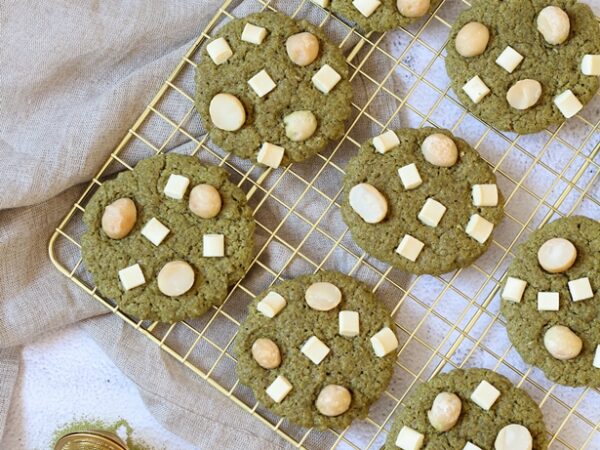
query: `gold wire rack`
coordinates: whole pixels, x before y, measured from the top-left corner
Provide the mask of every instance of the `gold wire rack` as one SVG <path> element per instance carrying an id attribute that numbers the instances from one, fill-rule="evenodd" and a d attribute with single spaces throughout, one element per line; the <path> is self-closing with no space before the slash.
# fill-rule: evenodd
<path id="1" fill-rule="evenodd" d="M 383 444 L 394 416 L 414 388 L 439 372 L 461 367 L 488 367 L 506 376 L 536 399 L 544 412 L 551 449 L 600 449 L 600 391 L 589 388 L 569 388 L 549 382 L 540 371 L 524 364 L 508 340 L 499 311 L 498 288 L 516 247 L 532 230 L 558 217 L 580 213 L 600 220 L 600 94 L 578 116 L 557 127 L 527 137 L 498 131 L 467 113 L 450 89 L 444 68 L 444 50 L 453 18 L 470 4 L 464 0 L 443 0 L 430 17 L 408 28 L 382 34 L 365 34 L 307 0 L 246 0 L 241 2 L 245 13 L 267 9 L 278 10 L 297 18 L 304 18 L 322 27 L 346 54 L 355 91 L 352 116 L 344 137 L 312 160 L 277 170 L 264 170 L 219 149 L 208 141 L 194 107 L 194 72 L 201 48 L 216 29 L 239 14 L 239 1 L 226 0 L 57 228 L 48 245 L 52 262 L 65 276 L 219 391 L 300 449 L 377 449 Z M 84 206 L 108 174 L 132 168 L 138 160 L 174 148 L 228 169 L 232 180 L 246 191 L 257 225 L 258 249 L 247 275 L 232 288 L 225 302 L 200 318 L 169 325 L 138 320 L 121 312 L 112 301 L 101 296 L 81 263 L 80 244 Z M 401 344 L 394 377 L 383 397 L 372 407 L 368 417 L 343 430 L 309 430 L 292 425 L 257 404 L 250 391 L 236 379 L 232 343 L 247 306 L 254 295 L 293 273 L 317 271 L 323 268 L 341 270 L 370 284 L 381 300 L 392 310 Z M 365 138 L 388 128 L 426 125 L 448 128 L 471 143 L 494 169 L 506 200 L 506 217 L 496 230 L 490 250 L 472 266 L 439 277 L 411 276 L 372 259 L 353 243 L 338 211 L 344 165 Z"/>

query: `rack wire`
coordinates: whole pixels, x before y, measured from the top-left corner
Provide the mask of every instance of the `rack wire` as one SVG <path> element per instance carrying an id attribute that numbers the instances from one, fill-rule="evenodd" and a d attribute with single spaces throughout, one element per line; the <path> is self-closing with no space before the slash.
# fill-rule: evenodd
<path id="1" fill-rule="evenodd" d="M 538 134 L 525 136 L 500 132 L 469 114 L 450 90 L 444 67 L 444 50 L 453 19 L 470 4 L 464 0 L 443 0 L 431 16 L 410 27 L 383 34 L 362 34 L 356 28 L 307 0 L 244 0 L 244 11 L 275 10 L 316 23 L 344 51 L 351 69 L 351 80 L 356 90 L 352 114 L 344 137 L 312 160 L 274 171 L 260 168 L 221 150 L 208 141 L 194 107 L 194 73 L 200 50 L 217 28 L 237 16 L 238 1 L 226 0 L 57 228 L 49 243 L 50 258 L 63 274 L 177 360 L 294 445 L 306 449 L 377 449 L 383 444 L 394 416 L 415 387 L 438 373 L 461 367 L 486 367 L 501 373 L 528 392 L 544 411 L 551 449 L 600 449 L 600 390 L 589 388 L 569 388 L 549 382 L 539 370 L 525 365 L 509 342 L 499 312 L 498 288 L 516 247 L 531 231 L 558 217 L 580 213 L 600 220 L 600 94 L 575 118 Z M 201 160 L 227 168 L 233 181 L 245 190 L 257 222 L 258 248 L 247 275 L 232 287 L 225 303 L 197 319 L 169 325 L 138 320 L 121 312 L 114 302 L 100 295 L 82 264 L 79 240 L 83 232 L 82 217 L 87 202 L 108 175 L 121 170 L 131 170 L 138 160 L 177 147 L 177 151 L 197 155 Z M 265 288 L 296 273 L 316 271 L 327 268 L 343 271 L 370 284 L 379 298 L 392 310 L 401 346 L 394 376 L 384 396 L 372 407 L 368 417 L 345 429 L 320 431 L 300 428 L 274 415 L 256 402 L 250 390 L 237 381 L 232 343 L 249 301 Z M 411 276 L 372 259 L 353 243 L 338 211 L 344 166 L 365 138 L 387 128 L 429 126 L 445 127 L 470 142 L 493 168 L 506 199 L 506 217 L 496 229 L 490 249 L 474 265 L 439 277 Z"/>

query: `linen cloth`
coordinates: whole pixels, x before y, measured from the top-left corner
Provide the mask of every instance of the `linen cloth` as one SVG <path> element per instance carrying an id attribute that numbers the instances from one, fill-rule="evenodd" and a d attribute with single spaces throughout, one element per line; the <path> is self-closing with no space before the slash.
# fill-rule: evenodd
<path id="1" fill-rule="evenodd" d="M 92 0 L 83 2 L 78 0 L 29 1 L 5 0 L 0 5 L 0 205 L 0 437 L 4 431 L 4 425 L 19 364 L 19 347 L 42 333 L 86 318 L 85 327 L 116 363 L 137 384 L 150 411 L 169 429 L 201 448 L 241 448 L 254 449 L 287 448 L 287 443 L 125 324 L 56 271 L 47 256 L 47 242 L 54 229 L 81 193 L 83 186 L 98 170 L 220 5 L 221 0 Z"/>

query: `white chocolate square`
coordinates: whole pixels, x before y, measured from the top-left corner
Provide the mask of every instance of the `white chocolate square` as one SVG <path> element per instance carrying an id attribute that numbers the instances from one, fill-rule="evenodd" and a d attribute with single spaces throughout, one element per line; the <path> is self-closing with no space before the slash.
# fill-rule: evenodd
<path id="1" fill-rule="evenodd" d="M 207 51 L 210 57 L 217 66 L 227 61 L 233 54 L 233 52 L 230 47 L 226 40 L 222 37 L 221 37 L 214 40 L 207 45 Z"/>
<path id="2" fill-rule="evenodd" d="M 502 299 L 518 303 L 521 301 L 524 291 L 527 285 L 526 281 L 516 278 L 512 277 L 508 277 L 505 286 L 501 295 Z"/>
<path id="3" fill-rule="evenodd" d="M 402 239 L 395 252 L 413 262 L 415 262 L 424 247 L 424 243 L 410 235 L 406 234 Z"/>
<path id="4" fill-rule="evenodd" d="M 494 226 L 491 222 L 488 221 L 484 218 L 477 214 L 471 216 L 465 230 L 467 234 L 479 242 L 479 243 L 484 244 L 492 233 Z"/>
<path id="5" fill-rule="evenodd" d="M 266 392 L 276 403 L 280 403 L 289 393 L 292 389 L 291 383 L 283 375 L 279 375 L 269 386 L 266 390 Z"/>
<path id="6" fill-rule="evenodd" d="M 570 281 L 568 283 L 569 290 L 573 301 L 579 301 L 589 299 L 594 296 L 590 282 L 588 277 L 584 277 L 579 279 Z"/>
<path id="7" fill-rule="evenodd" d="M 422 184 L 422 180 L 419 173 L 415 163 L 411 163 L 398 169 L 398 173 L 401 179 L 401 181 L 405 189 L 410 190 L 416 188 Z"/>
<path id="8" fill-rule="evenodd" d="M 258 153 L 257 158 L 257 162 L 258 162 L 274 169 L 279 167 L 283 158 L 285 150 L 284 148 L 270 143 L 265 142 L 261 147 Z"/>
<path id="9" fill-rule="evenodd" d="M 539 311 L 558 311 L 560 303 L 559 302 L 559 292 L 538 292 L 537 296 L 538 308 Z"/>
<path id="10" fill-rule="evenodd" d="M 267 35 L 267 31 L 266 28 L 258 26 L 248 23 L 246 23 L 241 36 L 241 40 L 250 43 L 257 45 L 261 44 Z"/>
<path id="11" fill-rule="evenodd" d="M 224 252 L 224 235 L 220 234 L 203 234 L 203 257 L 223 257 L 225 253 Z"/>
<path id="12" fill-rule="evenodd" d="M 588 54 L 583 57 L 581 66 L 581 70 L 584 75 L 595 76 L 600 76 L 600 55 L 597 54 L 595 55 Z"/>
<path id="13" fill-rule="evenodd" d="M 447 209 L 444 205 L 437 201 L 429 197 L 418 214 L 418 219 L 424 224 L 431 227 L 437 227 Z"/>
<path id="14" fill-rule="evenodd" d="M 119 270 L 118 274 L 120 281 L 122 285 L 125 290 L 129 290 L 142 285 L 146 283 L 143 273 L 138 263 L 123 269 Z"/>
<path id="15" fill-rule="evenodd" d="M 273 90 L 276 86 L 275 82 L 272 79 L 267 72 L 263 69 L 251 78 L 248 83 L 257 95 L 261 98 Z"/>
<path id="16" fill-rule="evenodd" d="M 190 181 L 187 177 L 181 175 L 171 174 L 165 186 L 163 191 L 166 196 L 177 200 L 181 200 L 185 194 Z"/>
<path id="17" fill-rule="evenodd" d="M 375 10 L 381 5 L 381 1 L 377 0 L 353 0 L 352 4 L 362 15 L 366 17 L 370 17 Z"/>
<path id="18" fill-rule="evenodd" d="M 583 107 L 583 106 L 577 97 L 573 93 L 571 90 L 567 90 L 554 98 L 554 103 L 560 111 L 566 118 L 570 118 L 576 115 Z"/>
<path id="19" fill-rule="evenodd" d="M 159 245 L 169 233 L 171 231 L 157 219 L 153 218 L 141 229 L 141 234 L 149 240 L 153 244 L 158 247 Z"/>
<path id="20" fill-rule="evenodd" d="M 284 297 L 274 291 L 270 291 L 257 305 L 257 310 L 265 316 L 269 318 L 274 318 L 286 305 L 286 301 Z"/>
<path id="21" fill-rule="evenodd" d="M 499 397 L 501 393 L 495 387 L 485 380 L 482 380 L 481 382 L 471 395 L 471 400 L 484 410 L 489 410 L 493 405 Z"/>
<path id="22" fill-rule="evenodd" d="M 398 435 L 395 442 L 396 446 L 403 450 L 418 450 L 422 448 L 424 441 L 424 435 L 413 429 L 407 426 L 403 426 Z"/>
<path id="23" fill-rule="evenodd" d="M 462 89 L 469 97 L 474 103 L 478 103 L 487 95 L 491 92 L 489 88 L 485 84 L 477 74 L 465 84 Z"/>
<path id="24" fill-rule="evenodd" d="M 477 184 L 472 186 L 472 197 L 474 206 L 483 207 L 493 207 L 498 205 L 498 190 L 496 184 Z"/>
<path id="25" fill-rule="evenodd" d="M 370 338 L 370 339 L 375 355 L 379 357 L 383 357 L 398 348 L 398 341 L 396 336 L 393 330 L 392 331 L 389 327 L 385 327 Z"/>
<path id="26" fill-rule="evenodd" d="M 318 365 L 329 354 L 330 350 L 328 346 L 315 336 L 312 336 L 305 342 L 300 351 L 311 360 L 314 364 Z"/>
<path id="27" fill-rule="evenodd" d="M 523 61 L 524 57 L 511 47 L 507 46 L 495 61 L 500 67 L 504 68 L 507 72 L 512 73 L 519 64 Z"/>
<path id="28" fill-rule="evenodd" d="M 314 3 L 321 7 L 325 8 L 329 6 L 330 0 L 310 0 Z"/>
<path id="29" fill-rule="evenodd" d="M 315 87 L 324 94 L 328 94 L 337 84 L 341 79 L 341 75 L 336 72 L 332 67 L 326 64 L 312 77 L 312 82 Z"/>
<path id="30" fill-rule="evenodd" d="M 347 337 L 353 337 L 358 336 L 360 332 L 359 323 L 359 313 L 355 311 L 339 311 L 339 335 Z"/>
<path id="31" fill-rule="evenodd" d="M 596 349 L 596 350 L 593 362 L 593 367 L 598 368 L 600 369 L 600 345 L 598 345 Z"/>
<path id="32" fill-rule="evenodd" d="M 467 442 L 465 446 L 464 445 L 463 450 L 482 450 L 480 447 L 470 442 Z"/>
<path id="33" fill-rule="evenodd" d="M 376 151 L 382 154 L 384 154 L 391 149 L 399 145 L 400 142 L 398 137 L 393 130 L 388 130 L 388 131 L 380 135 L 373 138 L 373 145 Z"/>

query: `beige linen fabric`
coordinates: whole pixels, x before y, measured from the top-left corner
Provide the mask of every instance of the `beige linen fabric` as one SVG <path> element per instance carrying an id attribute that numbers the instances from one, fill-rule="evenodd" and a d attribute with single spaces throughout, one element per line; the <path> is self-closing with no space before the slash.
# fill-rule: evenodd
<path id="1" fill-rule="evenodd" d="M 19 364 L 19 346 L 35 338 L 39 333 L 104 313 L 105 309 L 54 270 L 47 256 L 47 242 L 54 228 L 82 192 L 82 183 L 90 179 L 127 131 L 221 3 L 217 0 L 52 0 L 6 0 L 0 3 L 0 191 L 0 437 L 4 431 L 4 425 Z M 136 382 L 149 408 L 165 426 L 201 448 L 235 448 L 262 449 L 287 447 L 280 438 L 147 341 L 111 314 L 86 320 L 85 327 L 123 371 Z"/>

